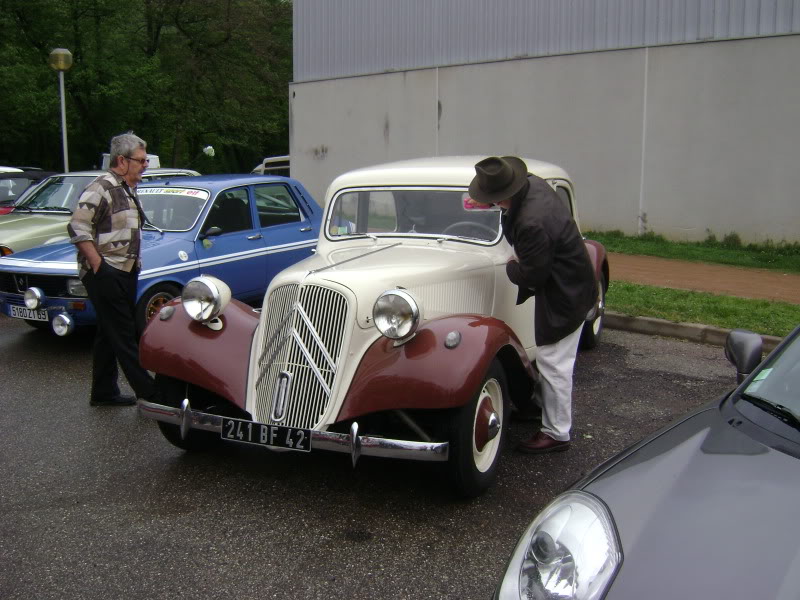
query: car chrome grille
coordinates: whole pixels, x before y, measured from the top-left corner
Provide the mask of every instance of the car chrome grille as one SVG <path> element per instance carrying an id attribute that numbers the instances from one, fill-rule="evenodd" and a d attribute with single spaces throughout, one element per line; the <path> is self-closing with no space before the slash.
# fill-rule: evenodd
<path id="1" fill-rule="evenodd" d="M 265 319 L 255 390 L 254 419 L 258 422 L 303 428 L 312 428 L 318 424 L 328 407 L 335 382 L 339 358 L 342 348 L 348 309 L 346 297 L 334 290 L 316 285 L 301 286 L 294 284 L 279 287 L 272 291 L 264 306 L 268 307 Z"/>

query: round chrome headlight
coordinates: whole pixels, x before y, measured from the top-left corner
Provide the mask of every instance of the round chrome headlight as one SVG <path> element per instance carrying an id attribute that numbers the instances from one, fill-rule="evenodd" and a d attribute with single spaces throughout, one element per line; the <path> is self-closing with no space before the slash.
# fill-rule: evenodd
<path id="1" fill-rule="evenodd" d="M 54 333 L 59 336 L 64 336 L 68 335 L 74 331 L 75 327 L 74 322 L 67 313 L 61 313 L 54 317 L 51 323 L 51 326 Z"/>
<path id="2" fill-rule="evenodd" d="M 184 287 L 182 293 L 182 305 L 189 317 L 196 321 L 203 322 L 209 321 L 221 314 L 231 299 L 231 289 L 221 280 L 211 276 L 202 275 L 190 280 Z"/>
<path id="3" fill-rule="evenodd" d="M 27 308 L 34 310 L 43 306 L 45 296 L 43 291 L 39 288 L 35 287 L 30 287 L 24 293 L 24 301 Z"/>
<path id="4" fill-rule="evenodd" d="M 570 491 L 558 497 L 537 516 L 520 539 L 509 563 L 497 596 L 501 600 L 525 598 L 554 598 L 576 600 L 595 600 L 603 597 L 614 579 L 623 559 L 616 528 L 607 507 L 593 495 L 579 491 Z"/>
<path id="5" fill-rule="evenodd" d="M 385 292 L 378 297 L 373 308 L 373 318 L 375 325 L 381 334 L 391 339 L 403 339 L 413 334 L 419 325 L 420 317 L 420 312 L 418 304 L 408 292 L 398 289 L 394 289 Z"/>

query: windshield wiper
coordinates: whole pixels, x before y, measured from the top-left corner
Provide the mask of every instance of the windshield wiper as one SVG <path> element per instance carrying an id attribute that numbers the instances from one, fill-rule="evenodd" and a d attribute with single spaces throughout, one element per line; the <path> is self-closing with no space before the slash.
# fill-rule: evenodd
<path id="1" fill-rule="evenodd" d="M 346 233 L 344 234 L 338 234 L 333 237 L 348 238 L 346 239 L 367 238 L 371 239 L 377 242 L 377 236 L 369 233 Z"/>
<path id="2" fill-rule="evenodd" d="M 142 228 L 145 229 L 153 229 L 157 231 L 161 234 L 163 235 L 164 231 L 153 224 L 151 222 L 147 221 L 148 222 L 145 222 Z"/>
<path id="3" fill-rule="evenodd" d="M 69 208 L 56 206 L 44 206 L 42 207 L 32 207 L 36 210 L 50 211 L 59 212 L 66 212 L 73 213 Z"/>
<path id="4" fill-rule="evenodd" d="M 796 429 L 800 430 L 800 416 L 787 407 L 780 404 L 776 404 L 755 396 L 747 394 L 742 394 L 741 398 L 747 401 L 777 418 L 786 424 Z"/>

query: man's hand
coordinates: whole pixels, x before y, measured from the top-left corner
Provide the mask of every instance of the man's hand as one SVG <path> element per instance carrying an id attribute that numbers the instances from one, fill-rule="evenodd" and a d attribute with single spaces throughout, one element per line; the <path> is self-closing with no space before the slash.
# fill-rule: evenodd
<path id="1" fill-rule="evenodd" d="M 77 242 L 76 246 L 81 253 L 87 260 L 94 273 L 97 273 L 102 263 L 102 258 L 92 241 L 88 241 Z"/>

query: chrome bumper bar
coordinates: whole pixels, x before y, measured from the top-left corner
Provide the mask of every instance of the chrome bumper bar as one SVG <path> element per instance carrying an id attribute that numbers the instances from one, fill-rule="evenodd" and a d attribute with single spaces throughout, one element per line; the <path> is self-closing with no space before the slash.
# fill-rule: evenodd
<path id="1" fill-rule="evenodd" d="M 448 460 L 449 442 L 419 442 L 358 435 L 358 422 L 352 422 L 350 434 L 311 430 L 312 450 L 323 450 L 350 454 L 354 467 L 360 455 L 421 461 L 444 462 Z M 184 439 L 190 429 L 197 429 L 222 434 L 222 416 L 202 412 L 191 409 L 189 401 L 185 399 L 179 408 L 153 403 L 139 399 L 138 404 L 138 412 L 142 417 L 156 420 L 178 426 Z"/>

